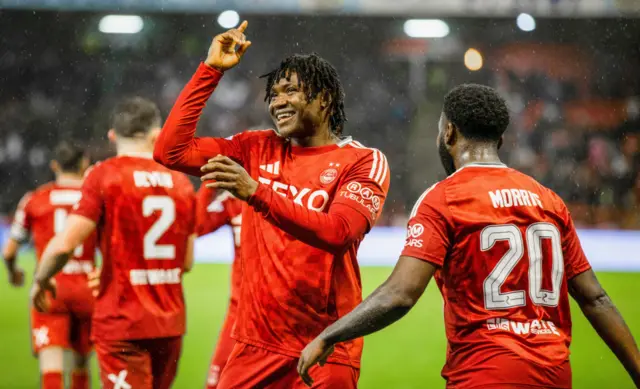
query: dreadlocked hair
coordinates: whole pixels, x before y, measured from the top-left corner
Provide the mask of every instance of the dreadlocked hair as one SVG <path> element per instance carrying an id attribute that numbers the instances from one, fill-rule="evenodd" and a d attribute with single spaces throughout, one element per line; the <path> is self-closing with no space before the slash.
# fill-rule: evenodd
<path id="1" fill-rule="evenodd" d="M 330 122 L 330 127 L 333 133 L 340 136 L 347 118 L 344 109 L 344 91 L 335 68 L 327 61 L 319 56 L 315 52 L 310 54 L 298 54 L 287 57 L 280 63 L 279 67 L 268 73 L 259 77 L 267 79 L 265 101 L 270 103 L 271 97 L 271 90 L 274 84 L 283 78 L 289 80 L 292 73 L 296 74 L 308 101 L 312 101 L 319 96 L 329 102 Z"/>

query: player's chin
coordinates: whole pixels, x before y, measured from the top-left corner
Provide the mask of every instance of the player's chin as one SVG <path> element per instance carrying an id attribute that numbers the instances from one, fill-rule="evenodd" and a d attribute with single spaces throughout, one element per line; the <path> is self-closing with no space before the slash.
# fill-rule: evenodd
<path id="1" fill-rule="evenodd" d="M 285 123 L 287 124 L 280 125 L 276 125 L 279 134 L 283 137 L 287 138 L 294 137 L 298 134 L 302 132 L 295 123 Z"/>

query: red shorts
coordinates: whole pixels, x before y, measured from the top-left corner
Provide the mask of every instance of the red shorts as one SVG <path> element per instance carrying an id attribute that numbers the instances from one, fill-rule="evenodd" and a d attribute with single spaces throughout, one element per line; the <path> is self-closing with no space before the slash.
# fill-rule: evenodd
<path id="1" fill-rule="evenodd" d="M 67 276 L 62 280 L 58 279 L 57 299 L 50 299 L 48 312 L 41 313 L 31 308 L 31 322 L 32 348 L 36 355 L 44 348 L 54 346 L 72 350 L 80 354 L 87 354 L 91 351 L 92 345 L 90 340 L 91 318 L 93 309 L 94 299 L 87 284 L 87 279 L 85 275 Z"/>
<path id="2" fill-rule="evenodd" d="M 309 388 L 302 382 L 297 372 L 298 359 L 271 352 L 264 349 L 243 343 L 237 342 L 234 347 L 218 385 L 218 389 L 250 389 L 254 388 L 273 389 L 305 389 Z M 309 373 L 314 380 L 313 388 L 324 389 L 356 389 L 359 376 L 359 369 L 350 366 L 338 364 L 326 364 L 322 367 L 315 365 Z"/>
<path id="3" fill-rule="evenodd" d="M 234 316 L 230 310 L 226 317 L 218 337 L 217 343 L 210 364 L 206 385 L 206 389 L 213 389 L 217 388 L 220 376 L 224 368 L 236 342 L 230 337 L 235 320 Z"/>
<path id="4" fill-rule="evenodd" d="M 182 343 L 182 337 L 152 339 L 124 341 L 96 341 L 95 347 L 100 371 L 100 378 L 103 389 L 121 389 L 125 388 L 146 389 L 169 389 L 176 375 L 178 360 L 180 356 Z"/>

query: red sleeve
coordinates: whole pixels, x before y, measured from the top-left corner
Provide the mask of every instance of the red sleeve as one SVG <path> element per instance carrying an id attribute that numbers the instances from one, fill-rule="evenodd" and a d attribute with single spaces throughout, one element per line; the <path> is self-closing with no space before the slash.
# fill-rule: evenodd
<path id="1" fill-rule="evenodd" d="M 230 193 L 225 191 L 217 195 L 215 190 L 207 188 L 203 183 L 197 193 L 196 210 L 196 234 L 200 236 L 213 232 L 230 222 L 230 216 L 224 200 L 229 199 Z"/>
<path id="2" fill-rule="evenodd" d="M 15 213 L 13 222 L 10 231 L 10 237 L 17 242 L 26 242 L 29 238 L 31 226 L 31 220 L 29 210 L 31 207 L 30 203 L 32 198 L 31 192 L 27 192 L 22 198 L 19 203 Z"/>
<path id="3" fill-rule="evenodd" d="M 562 235 L 562 246 L 565 265 L 565 272 L 567 279 L 570 279 L 592 268 L 591 267 L 582 248 L 570 214 L 564 205 L 563 206 L 565 214 L 565 229 Z"/>
<path id="4" fill-rule="evenodd" d="M 389 182 L 388 166 L 383 154 L 376 150 L 359 161 L 345 173 L 343 183 L 327 213 L 311 210 L 280 195 L 264 184 L 260 184 L 255 194 L 249 199 L 248 204 L 263 215 L 268 221 L 299 240 L 312 246 L 334 253 L 342 252 L 355 241 L 363 238 L 373 225 L 382 208 L 388 190 Z M 378 162 L 377 168 L 372 165 L 374 157 Z"/>
<path id="5" fill-rule="evenodd" d="M 342 184 L 331 207 L 342 206 L 349 207 L 363 215 L 367 219 L 368 225 L 367 232 L 373 226 L 380 215 L 389 189 L 390 173 L 387 161 L 385 155 L 376 149 L 372 149 L 371 153 L 359 161 L 344 177 Z"/>
<path id="6" fill-rule="evenodd" d="M 451 248 L 452 243 L 453 221 L 447 206 L 443 185 L 439 183 L 428 189 L 418 200 L 411 214 L 407 229 L 407 236 L 404 248 L 401 255 L 408 256 L 424 260 L 439 266 L 443 266 L 445 260 Z"/>
<path id="7" fill-rule="evenodd" d="M 171 111 L 156 142 L 154 149 L 154 159 L 168 168 L 180 171 L 195 176 L 201 176 L 200 167 L 204 165 L 207 160 L 219 154 L 228 156 L 244 166 L 239 140 L 235 136 L 230 139 L 214 138 L 210 137 L 202 138 L 195 137 L 196 126 L 207 101 L 215 89 L 222 76 L 220 72 L 211 68 L 202 62 L 196 72 L 180 94 Z"/>
<path id="8" fill-rule="evenodd" d="M 97 223 L 99 222 L 102 216 L 104 208 L 104 200 L 101 185 L 101 177 L 104 177 L 109 172 L 105 172 L 105 165 L 97 164 L 97 165 L 89 169 L 85 175 L 81 191 L 81 198 L 74 206 L 71 213 L 85 217 Z"/>
<path id="9" fill-rule="evenodd" d="M 261 214 L 271 223 L 297 239 L 312 246 L 334 253 L 340 253 L 351 245 L 354 241 L 363 237 L 368 228 L 367 218 L 351 207 L 338 204 L 331 207 L 328 213 L 310 210 L 301 205 L 296 204 L 291 200 L 279 195 L 265 184 L 259 184 L 257 191 L 249 199 L 248 204 Z"/>

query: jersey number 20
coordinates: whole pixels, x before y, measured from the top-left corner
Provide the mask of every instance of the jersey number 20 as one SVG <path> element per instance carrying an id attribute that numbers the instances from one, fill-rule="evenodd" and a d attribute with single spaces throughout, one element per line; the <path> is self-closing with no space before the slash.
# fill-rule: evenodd
<path id="1" fill-rule="evenodd" d="M 167 196 L 146 196 L 142 203 L 142 209 L 144 217 L 149 217 L 156 211 L 160 211 L 160 216 L 147 232 L 144 237 L 143 248 L 143 255 L 145 259 L 175 259 L 175 246 L 170 244 L 158 244 L 157 242 L 173 223 L 176 217 L 175 204 L 172 198 Z"/>
<path id="2" fill-rule="evenodd" d="M 524 255 L 525 243 L 528 251 L 529 268 L 528 272 L 529 288 L 529 295 L 534 305 L 555 307 L 559 304 L 560 292 L 564 271 L 564 262 L 559 229 L 551 223 L 536 223 L 528 226 L 524 238 L 519 228 L 514 225 L 494 225 L 486 227 L 481 233 L 480 238 L 482 251 L 489 251 L 497 241 L 505 241 L 509 242 L 509 248 L 485 280 L 483 284 L 485 307 L 492 310 L 506 309 L 526 305 L 526 290 L 521 290 L 506 292 L 501 291 L 502 286 Z M 542 263 L 542 239 L 548 239 L 551 245 L 552 277 L 552 290 L 546 290 L 542 289 L 543 268 Z"/>

